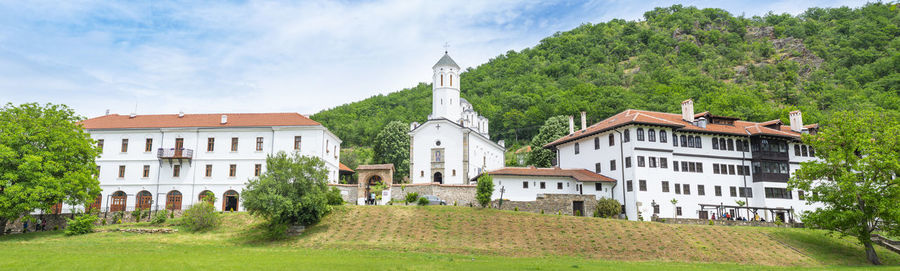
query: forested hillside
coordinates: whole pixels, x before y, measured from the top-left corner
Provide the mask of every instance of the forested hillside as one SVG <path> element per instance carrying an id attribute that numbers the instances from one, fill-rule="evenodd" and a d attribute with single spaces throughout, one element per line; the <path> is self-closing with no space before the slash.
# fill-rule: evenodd
<path id="1" fill-rule="evenodd" d="M 869 4 L 860 8 L 814 8 L 796 16 L 776 14 L 750 18 L 737 17 L 723 10 L 676 6 L 647 11 L 641 21 L 613 20 L 605 23 L 588 24 L 545 38 L 537 45 L 519 52 L 511 51 L 475 68 L 469 68 L 461 76 L 462 96 L 472 103 L 475 109 L 491 121 L 491 133 L 494 139 L 527 140 L 537 133 L 538 128 L 548 117 L 556 115 L 577 115 L 579 111 L 587 111 L 590 124 L 627 108 L 672 112 L 679 112 L 682 99 L 694 98 L 697 112 L 708 111 L 718 115 L 735 116 L 746 120 L 759 121 L 781 118 L 786 122 L 789 110 L 803 110 L 805 123 L 813 123 L 837 110 L 871 108 L 900 112 L 900 11 L 889 4 Z M 348 145 L 369 145 L 377 132 L 391 120 L 423 122 L 430 112 L 431 84 L 420 84 L 415 87 L 343 105 L 317 113 L 311 118 L 324 124 Z"/>

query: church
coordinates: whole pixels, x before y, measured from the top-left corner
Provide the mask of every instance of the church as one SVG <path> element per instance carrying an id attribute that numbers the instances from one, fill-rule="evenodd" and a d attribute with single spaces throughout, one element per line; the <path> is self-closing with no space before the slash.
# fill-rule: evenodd
<path id="1" fill-rule="evenodd" d="M 460 96 L 460 68 L 445 50 L 445 53 L 433 67 L 432 113 L 428 117 L 427 121 L 421 124 L 414 122 L 410 124 L 410 183 L 469 184 L 472 178 L 484 172 L 504 167 L 505 146 L 503 141 L 495 142 L 490 140 L 488 119 L 475 112 L 471 104 Z"/>

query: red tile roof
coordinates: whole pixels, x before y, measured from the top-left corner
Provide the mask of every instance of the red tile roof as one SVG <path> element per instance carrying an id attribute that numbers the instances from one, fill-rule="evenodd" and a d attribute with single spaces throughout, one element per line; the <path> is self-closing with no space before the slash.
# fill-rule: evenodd
<path id="1" fill-rule="evenodd" d="M 353 170 L 347 166 L 342 163 L 339 163 L 339 171 L 354 172 L 354 170 Z"/>
<path id="2" fill-rule="evenodd" d="M 616 180 L 606 176 L 584 169 L 570 169 L 550 168 L 520 167 L 507 167 L 496 170 L 487 172 L 487 174 L 492 175 L 529 176 L 539 176 L 562 177 L 569 177 L 582 182 L 615 182 Z"/>
<path id="3" fill-rule="evenodd" d="M 799 138 L 801 134 L 790 130 L 789 126 L 783 126 L 780 120 L 774 120 L 761 123 L 742 121 L 732 117 L 722 117 L 711 115 L 707 112 L 699 113 L 694 116 L 718 117 L 733 120 L 733 125 L 708 123 L 704 129 L 682 119 L 682 115 L 678 114 L 648 111 L 630 109 L 612 116 L 575 133 L 564 136 L 543 146 L 547 148 L 552 148 L 560 144 L 583 138 L 628 125 L 637 124 L 671 127 L 677 131 L 723 134 L 740 136 L 757 135 L 766 135 L 795 138 Z M 780 129 L 773 129 L 764 126 L 777 124 Z M 814 123 L 803 127 L 810 128 L 819 126 Z"/>
<path id="4" fill-rule="evenodd" d="M 359 165 L 356 170 L 385 170 L 389 169 L 391 170 L 395 169 L 393 164 L 377 164 L 373 165 Z"/>
<path id="5" fill-rule="evenodd" d="M 177 114 L 153 115 L 137 115 L 133 118 L 128 115 L 112 114 L 88 119 L 81 122 L 85 129 L 113 129 L 136 128 L 179 128 L 196 127 L 200 128 L 215 127 L 259 127 L 282 126 L 316 126 L 321 124 L 297 113 L 223 113 L 221 114 L 185 114 L 181 117 Z M 220 124 L 222 115 L 228 116 L 225 124 Z"/>

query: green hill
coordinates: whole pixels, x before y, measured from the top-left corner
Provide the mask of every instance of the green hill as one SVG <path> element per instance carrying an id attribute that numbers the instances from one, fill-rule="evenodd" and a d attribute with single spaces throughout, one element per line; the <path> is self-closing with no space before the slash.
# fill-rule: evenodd
<path id="1" fill-rule="evenodd" d="M 887 4 L 874 3 L 860 8 L 813 8 L 799 15 L 775 14 L 749 18 L 738 17 L 719 9 L 700 9 L 678 5 L 646 12 L 642 21 L 613 20 L 603 23 L 582 25 L 574 29 L 547 37 L 534 47 L 501 55 L 477 67 L 468 69 L 461 76 L 462 96 L 491 121 L 492 136 L 496 139 L 527 140 L 536 134 L 538 126 L 550 116 L 587 111 L 590 120 L 596 121 L 628 108 L 673 112 L 680 110 L 680 101 L 693 97 L 698 112 L 707 111 L 757 122 L 787 117 L 787 111 L 802 109 L 806 123 L 813 123 L 837 110 L 874 108 L 900 112 L 900 11 Z M 366 146 L 381 127 L 391 120 L 423 122 L 430 112 L 431 84 L 420 84 L 414 87 L 317 112 L 312 118 L 325 124 L 348 145 Z"/>
<path id="2" fill-rule="evenodd" d="M 548 270 L 571 269 L 606 270 L 636 269 L 673 270 L 717 269 L 767 270 L 772 269 L 805 269 L 820 270 L 853 266 L 869 268 L 862 247 L 849 238 L 828 237 L 824 231 L 801 229 L 679 225 L 582 217 L 550 215 L 449 206 L 345 206 L 338 209 L 301 235 L 278 241 L 266 241 L 262 229 L 263 222 L 245 213 L 225 214 L 223 224 L 216 230 L 204 233 L 142 234 L 109 231 L 118 228 L 153 227 L 145 224 L 103 226 L 105 232 L 69 237 L 59 232 L 33 233 L 0 237 L 0 269 L 171 269 L 176 266 L 181 269 L 276 269 L 383 270 Z M 900 263 L 900 256 L 877 247 L 877 251 L 888 268 L 896 268 Z"/>

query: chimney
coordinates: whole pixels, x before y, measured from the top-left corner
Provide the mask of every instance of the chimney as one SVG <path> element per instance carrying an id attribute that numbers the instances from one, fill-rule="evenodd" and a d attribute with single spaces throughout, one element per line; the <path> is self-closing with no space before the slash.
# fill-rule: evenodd
<path id="1" fill-rule="evenodd" d="M 581 113 L 581 130 L 585 130 L 586 128 L 586 113 L 587 112 L 583 111 Z"/>
<path id="2" fill-rule="evenodd" d="M 569 134 L 573 134 L 574 132 L 574 117 L 570 115 L 569 117 L 568 115 L 569 121 Z"/>
<path id="3" fill-rule="evenodd" d="M 184 112 L 183 111 L 179 111 L 178 117 L 181 118 L 185 117 L 184 116 Z"/>
<path id="4" fill-rule="evenodd" d="M 789 113 L 789 117 L 790 125 L 791 130 L 797 132 L 802 132 L 803 127 L 803 123 L 801 111 L 797 110 Z"/>
<path id="5" fill-rule="evenodd" d="M 221 116 L 221 120 L 220 124 L 226 124 L 227 122 L 227 115 L 223 115 Z"/>
<path id="6" fill-rule="evenodd" d="M 110 113 L 110 109 L 106 109 L 105 114 L 105 115 L 109 115 Z"/>
<path id="7" fill-rule="evenodd" d="M 135 118 L 136 117 L 136 113 L 132 112 L 131 114 L 130 112 L 129 118 Z"/>
<path id="8" fill-rule="evenodd" d="M 692 98 L 687 100 L 683 101 L 681 105 L 682 107 L 682 119 L 688 122 L 693 122 L 694 120 L 694 111 Z"/>

